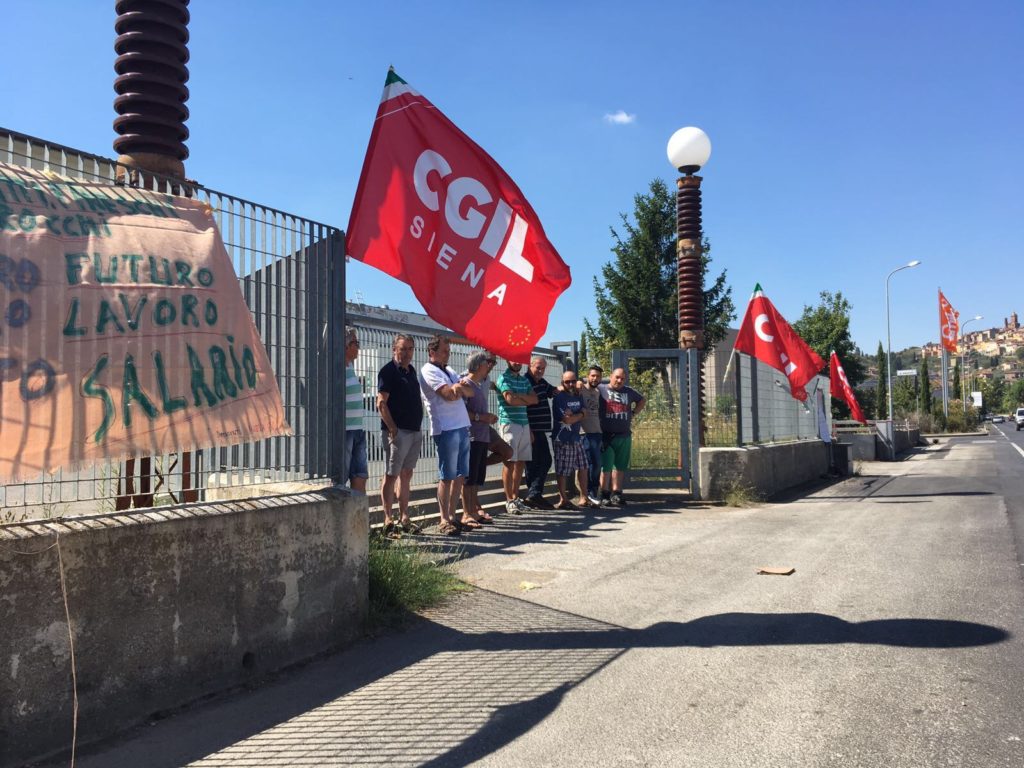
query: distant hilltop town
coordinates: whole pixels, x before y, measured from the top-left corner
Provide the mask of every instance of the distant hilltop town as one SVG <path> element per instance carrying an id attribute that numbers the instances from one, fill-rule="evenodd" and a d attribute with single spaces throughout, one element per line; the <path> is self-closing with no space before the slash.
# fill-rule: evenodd
<path id="1" fill-rule="evenodd" d="M 1024 377 L 1024 367 L 1021 362 L 1024 357 L 1024 330 L 1015 311 L 1008 319 L 1004 318 L 1003 326 L 979 330 L 971 330 L 963 335 L 963 341 L 959 351 L 971 358 L 970 362 L 980 378 L 991 378 L 1000 371 L 1005 379 L 1012 380 Z M 927 357 L 940 358 L 942 350 L 941 343 L 930 342 L 922 347 L 922 354 Z"/>

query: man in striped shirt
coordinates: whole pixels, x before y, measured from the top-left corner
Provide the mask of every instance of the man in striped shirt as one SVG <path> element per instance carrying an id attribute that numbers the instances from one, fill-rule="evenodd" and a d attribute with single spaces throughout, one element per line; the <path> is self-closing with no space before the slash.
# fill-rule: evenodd
<path id="1" fill-rule="evenodd" d="M 368 475 L 367 447 L 363 420 L 364 410 L 362 386 L 354 370 L 354 363 L 359 351 L 359 344 L 355 327 L 346 326 L 345 338 L 346 414 L 346 434 L 343 467 L 343 480 L 348 482 L 353 492 L 364 496 Z"/>

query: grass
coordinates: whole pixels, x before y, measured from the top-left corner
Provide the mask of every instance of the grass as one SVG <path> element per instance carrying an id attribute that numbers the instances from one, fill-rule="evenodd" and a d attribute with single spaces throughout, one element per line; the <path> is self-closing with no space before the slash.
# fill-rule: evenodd
<path id="1" fill-rule="evenodd" d="M 727 506 L 740 508 L 756 506 L 762 501 L 759 495 L 752 487 L 736 482 L 725 492 L 724 501 Z"/>
<path id="2" fill-rule="evenodd" d="M 402 540 L 390 540 L 374 534 L 369 543 L 369 628 L 402 626 L 409 621 L 414 613 L 438 604 L 453 593 L 469 590 L 468 586 L 456 577 L 450 565 L 443 561 L 450 551 L 437 547 L 431 547 Z"/>

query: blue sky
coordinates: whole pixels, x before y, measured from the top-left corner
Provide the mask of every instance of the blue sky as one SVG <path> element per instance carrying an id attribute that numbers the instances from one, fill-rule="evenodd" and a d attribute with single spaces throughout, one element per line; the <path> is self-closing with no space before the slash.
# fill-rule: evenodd
<path id="1" fill-rule="evenodd" d="M 985 315 L 972 329 L 999 324 L 1015 309 L 1023 316 L 1021 236 L 1024 219 L 1024 2 L 676 2 L 360 3 L 219 0 L 192 4 L 188 175 L 212 187 L 338 226 L 345 226 L 388 64 L 503 164 L 525 193 L 573 274 L 573 284 L 555 307 L 545 341 L 578 339 L 584 315 L 593 318 L 592 278 L 611 257 L 609 229 L 655 176 L 673 181 L 664 146 L 676 127 L 698 125 L 710 135 L 714 151 L 704 170 L 704 228 L 712 243 L 713 273 L 726 268 L 740 314 L 756 281 L 791 322 L 824 290 L 843 291 L 853 304 L 852 337 L 870 353 L 885 336 L 885 276 L 912 258 L 924 263 L 892 278 L 892 339 L 894 349 L 938 339 L 936 290 L 940 285 L 962 316 Z M 5 8 L 5 79 L 1 125 L 99 154 L 112 154 L 114 3 L 54 0 L 43 11 L 25 2 Z M 350 298 L 418 310 L 410 289 L 383 274 L 353 262 L 348 272 Z M 604 119 L 620 111 L 632 117 L 627 123 Z"/>

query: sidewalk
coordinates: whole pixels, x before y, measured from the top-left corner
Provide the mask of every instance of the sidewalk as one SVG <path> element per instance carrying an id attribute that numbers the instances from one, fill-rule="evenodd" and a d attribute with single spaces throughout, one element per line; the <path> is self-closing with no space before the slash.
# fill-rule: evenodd
<path id="1" fill-rule="evenodd" d="M 968 454 L 925 452 L 895 464 L 867 465 L 871 477 L 851 478 L 794 501 L 744 510 L 645 502 L 625 509 L 503 516 L 490 532 L 464 537 L 460 575 L 477 586 L 403 633 L 390 634 L 298 670 L 257 690 L 162 721 L 94 754 L 81 753 L 78 767 L 421 765 L 550 766 L 832 766 L 1019 765 L 1024 761 L 1021 680 L 1024 599 L 998 496 L 967 490 L 951 462 Z M 757 576 L 758 566 L 795 566 L 790 577 Z M 950 479 L 961 489 L 948 502 L 936 495 Z"/>

